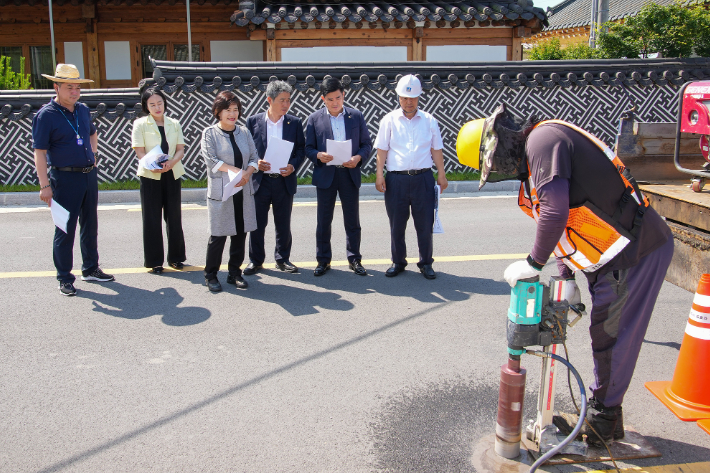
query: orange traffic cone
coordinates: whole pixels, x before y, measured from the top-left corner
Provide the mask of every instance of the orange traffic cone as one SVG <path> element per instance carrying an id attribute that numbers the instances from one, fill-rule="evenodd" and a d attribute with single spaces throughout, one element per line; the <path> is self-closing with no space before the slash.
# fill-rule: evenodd
<path id="1" fill-rule="evenodd" d="M 702 429 L 707 433 L 710 434 L 710 419 L 705 419 L 697 422 L 698 426 Z"/>
<path id="2" fill-rule="evenodd" d="M 672 381 L 664 381 L 648 382 L 644 385 L 667 407 L 679 418 L 684 421 L 696 421 L 702 419 L 710 419 L 710 274 L 703 274 L 694 298 Z"/>

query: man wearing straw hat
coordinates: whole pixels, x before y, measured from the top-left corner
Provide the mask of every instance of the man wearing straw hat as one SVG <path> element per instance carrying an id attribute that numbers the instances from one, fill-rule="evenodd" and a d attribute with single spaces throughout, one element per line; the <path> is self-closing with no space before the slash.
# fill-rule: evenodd
<path id="1" fill-rule="evenodd" d="M 35 163 L 40 185 L 40 199 L 51 207 L 53 203 L 61 205 L 69 214 L 65 232 L 56 227 L 53 245 L 53 257 L 59 283 L 60 294 L 70 296 L 77 294 L 74 285 L 75 277 L 72 273 L 74 239 L 78 220 L 80 224 L 80 245 L 82 256 L 82 281 L 113 281 L 114 277 L 103 272 L 99 267 L 99 257 L 97 247 L 97 220 L 98 186 L 96 162 L 98 143 L 97 130 L 91 121 L 90 109 L 79 101 L 82 83 L 89 83 L 94 81 L 81 78 L 77 68 L 70 64 L 58 64 L 54 76 L 41 74 L 54 82 L 54 89 L 57 95 L 36 114 L 33 120 L 32 133 Z"/>

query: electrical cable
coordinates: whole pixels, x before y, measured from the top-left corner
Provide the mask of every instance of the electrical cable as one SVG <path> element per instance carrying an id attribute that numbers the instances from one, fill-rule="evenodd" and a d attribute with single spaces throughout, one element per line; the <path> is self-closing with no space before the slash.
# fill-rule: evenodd
<path id="1" fill-rule="evenodd" d="M 587 419 L 586 420 L 586 414 L 584 421 L 587 425 L 592 431 L 602 442 L 607 451 L 615 469 L 617 473 L 621 473 L 621 472 L 611 452 L 610 448 L 606 442 L 591 425 Z M 568 379 L 568 386 L 570 394 L 575 409 L 577 412 L 579 418 L 580 416 L 580 410 L 577 405 L 571 385 L 570 373 L 568 369 L 567 381 Z M 565 356 L 568 362 L 569 360 L 568 350 L 566 346 L 566 342 L 563 342 L 563 346 L 565 350 Z"/>
<path id="2" fill-rule="evenodd" d="M 614 458 L 608 445 L 606 442 L 591 425 L 587 419 L 585 414 L 585 422 L 592 431 L 602 442 L 607 451 L 615 469 L 616 469 L 617 473 L 621 473 L 620 469 L 616 463 Z M 571 385 L 570 371 L 568 369 L 567 375 L 567 379 L 569 392 L 575 409 L 577 412 L 579 418 L 581 414 L 576 401 Z M 566 345 L 566 341 L 562 342 L 565 352 L 565 358 L 569 363 L 569 353 L 568 349 Z M 555 321 L 557 324 L 560 335 L 563 331 L 559 318 L 555 316 Z"/>
<path id="3" fill-rule="evenodd" d="M 575 377 L 579 386 L 582 403 L 582 411 L 586 414 L 587 406 L 586 392 L 581 377 L 575 368 L 564 358 L 555 354 L 533 350 L 528 350 L 525 353 L 544 358 L 551 358 L 565 365 L 572 373 Z M 559 444 L 542 456 L 537 459 L 530 468 L 529 473 L 535 473 L 538 467 L 545 463 L 549 459 L 575 438 L 583 425 L 584 417 L 580 414 L 577 424 L 571 433 Z"/>

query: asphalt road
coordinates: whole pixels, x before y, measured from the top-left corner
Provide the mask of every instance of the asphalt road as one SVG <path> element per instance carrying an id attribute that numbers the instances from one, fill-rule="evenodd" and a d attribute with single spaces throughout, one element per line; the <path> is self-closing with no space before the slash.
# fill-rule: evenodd
<path id="1" fill-rule="evenodd" d="M 52 272 L 51 243 L 53 228 L 47 210 L 17 212 L 0 209 L 2 331 L 0 337 L 0 472 L 125 472 L 230 471 L 349 472 L 382 471 L 459 472 L 474 471 L 472 456 L 477 443 L 494 432 L 500 365 L 506 361 L 505 324 L 510 289 L 501 276 L 512 255 L 529 252 L 535 224 L 518 209 L 514 197 L 444 198 L 441 213 L 445 234 L 435 236 L 436 281 L 425 280 L 411 264 L 398 278 L 384 278 L 389 252 L 388 222 L 382 200 L 361 203 L 362 251 L 369 276 L 359 278 L 341 264 L 319 279 L 314 277 L 316 208 L 313 202 L 299 202 L 294 209 L 292 262 L 306 264 L 295 276 L 271 269 L 250 277 L 247 291 L 225 285 L 224 293 L 209 294 L 199 271 L 167 272 L 160 277 L 134 269 L 142 266 L 141 214 L 134 206 L 105 206 L 99 213 L 99 247 L 103 269 L 116 272 L 117 282 L 100 284 L 77 281 L 78 297 L 60 297 Z M 664 457 L 619 464 L 645 466 L 710 460 L 710 438 L 693 423 L 682 423 L 642 386 L 646 380 L 671 380 L 693 294 L 667 283 L 663 286 L 625 405 L 625 423 L 647 437 Z M 203 265 L 207 239 L 207 216 L 203 206 L 191 206 L 183 211 L 188 263 Z M 589 385 L 593 377 L 587 319 L 570 331 L 571 360 Z M 532 357 L 522 359 L 528 371 L 526 419 L 534 415 L 540 360 Z M 345 261 L 343 221 L 337 209 L 333 235 L 335 260 Z M 611 466 L 607 463 L 545 469 L 564 473 Z M 559 384 L 558 404 L 570 408 L 565 382 Z M 416 242 L 411 224 L 408 233 L 409 256 L 416 256 Z M 591 303 L 582 276 L 578 277 L 585 304 Z M 267 229 L 267 248 L 273 248 L 273 225 Z M 554 263 L 545 269 L 545 280 L 554 271 Z M 473 255 L 493 255 L 486 259 L 464 258 Z"/>

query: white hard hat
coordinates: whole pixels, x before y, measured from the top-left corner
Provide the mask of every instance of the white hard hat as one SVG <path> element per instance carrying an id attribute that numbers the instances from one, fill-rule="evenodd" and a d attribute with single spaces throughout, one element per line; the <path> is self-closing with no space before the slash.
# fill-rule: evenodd
<path id="1" fill-rule="evenodd" d="M 396 92 L 400 97 L 415 98 L 422 94 L 422 88 L 421 83 L 418 78 L 411 74 L 405 76 L 400 79 L 396 88 Z"/>

